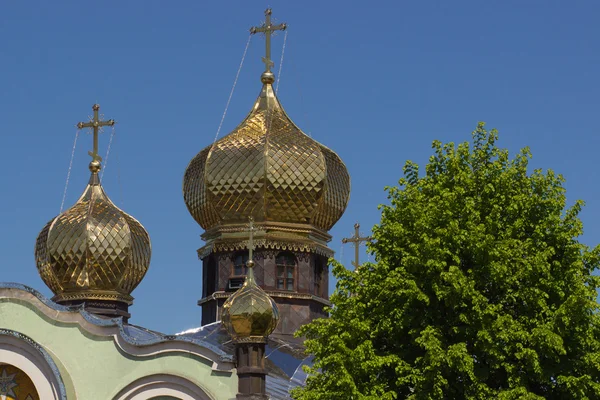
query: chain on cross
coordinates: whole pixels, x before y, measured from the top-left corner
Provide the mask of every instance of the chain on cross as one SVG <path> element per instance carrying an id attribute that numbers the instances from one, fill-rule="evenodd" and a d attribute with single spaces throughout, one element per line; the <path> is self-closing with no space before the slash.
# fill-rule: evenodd
<path id="1" fill-rule="evenodd" d="M 92 157 L 93 161 L 101 162 L 102 160 L 98 153 L 98 134 L 102 127 L 115 125 L 115 121 L 111 119 L 104 121 L 101 120 L 99 116 L 99 111 L 100 107 L 99 104 L 94 104 L 92 108 L 94 113 L 92 118 L 87 122 L 80 122 L 76 125 L 78 129 L 88 128 L 92 128 L 93 134 L 93 151 L 88 151 L 88 154 Z"/>
<path id="2" fill-rule="evenodd" d="M 264 33 L 266 37 L 266 56 L 261 59 L 266 64 L 266 72 L 271 72 L 271 67 L 275 65 L 271 59 L 271 36 L 273 32 L 280 31 L 284 31 L 287 27 L 286 23 L 282 23 L 277 25 L 272 25 L 271 18 L 272 11 L 269 7 L 265 12 L 266 20 L 261 26 L 257 27 L 253 27 L 249 30 L 251 34 Z"/>

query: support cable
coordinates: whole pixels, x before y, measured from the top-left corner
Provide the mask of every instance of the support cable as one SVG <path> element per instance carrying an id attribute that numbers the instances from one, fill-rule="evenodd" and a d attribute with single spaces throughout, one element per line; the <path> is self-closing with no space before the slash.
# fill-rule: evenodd
<path id="1" fill-rule="evenodd" d="M 73 162 L 76 146 L 80 130 L 78 128 L 76 132 L 76 133 L 72 150 L 72 152 L 68 169 L 64 191 L 59 214 L 61 214 L 63 210 L 67 192 Z"/>
<path id="2" fill-rule="evenodd" d="M 287 36 L 289 31 L 287 30 L 286 29 L 284 36 L 284 38 L 282 50 L 279 67 L 277 83 L 276 82 L 275 92 L 278 93 L 278 89 L 282 76 L 282 69 L 283 65 L 285 48 L 286 48 Z"/>
<path id="3" fill-rule="evenodd" d="M 104 159 L 104 163 L 100 177 L 100 181 L 102 182 L 104 173 L 107 167 L 108 163 L 108 158 L 110 153 L 111 147 L 115 133 L 115 128 L 113 124 L 112 129 L 112 130 L 109 141 L 106 154 Z"/>
<path id="4" fill-rule="evenodd" d="M 213 142 L 213 147 L 216 142 L 221 129 L 231 101 L 241 70 L 251 41 L 252 35 L 250 34 L 248 38 L 238 70 L 228 99 L 226 105 L 225 109 L 223 114 L 219 125 Z"/>

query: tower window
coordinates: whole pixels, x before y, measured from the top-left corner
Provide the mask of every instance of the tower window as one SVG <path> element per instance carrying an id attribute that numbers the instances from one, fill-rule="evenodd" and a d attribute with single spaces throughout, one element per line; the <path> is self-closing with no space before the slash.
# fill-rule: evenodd
<path id="1" fill-rule="evenodd" d="M 323 277 L 322 278 L 323 270 L 323 265 L 319 256 L 315 255 L 313 259 L 314 267 L 314 274 L 313 278 L 314 284 L 314 291 L 315 295 L 322 297 L 323 297 L 323 295 L 321 289 L 321 284 Z"/>
<path id="2" fill-rule="evenodd" d="M 242 253 L 240 252 L 235 255 L 234 259 L 233 272 L 232 276 L 245 276 L 247 272 L 246 262 L 248 261 L 248 253 Z"/>
<path id="3" fill-rule="evenodd" d="M 276 261 L 277 285 L 277 289 L 281 290 L 294 291 L 295 275 L 296 259 L 294 255 L 290 253 L 281 253 L 277 256 Z"/>

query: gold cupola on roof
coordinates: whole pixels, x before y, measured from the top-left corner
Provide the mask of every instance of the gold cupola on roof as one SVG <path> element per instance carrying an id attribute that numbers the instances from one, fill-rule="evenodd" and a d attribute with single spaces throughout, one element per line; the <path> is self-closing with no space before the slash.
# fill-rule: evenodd
<path id="1" fill-rule="evenodd" d="M 275 329 L 279 320 L 279 313 L 277 305 L 271 297 L 261 288 L 257 284 L 254 276 L 253 245 L 253 232 L 254 228 L 252 218 L 250 218 L 249 258 L 246 264 L 247 268 L 247 274 L 243 286 L 227 299 L 223 306 L 222 313 L 222 324 L 231 336 L 234 341 L 255 339 L 261 341 L 265 340 Z"/>
<path id="2" fill-rule="evenodd" d="M 93 105 L 94 118 L 86 123 L 79 123 L 78 128 L 92 128 L 94 139 L 93 152 L 88 153 L 93 157 L 89 166 L 91 176 L 88 184 L 78 201 L 70 208 L 48 222 L 37 237 L 35 252 L 36 263 L 41 277 L 54 294 L 53 300 L 66 305 L 83 304 L 99 314 L 128 317 L 127 307 L 132 304 L 133 298 L 130 294 L 140 282 L 148 270 L 151 256 L 151 246 L 148 233 L 137 220 L 120 209 L 109 199 L 102 187 L 98 174 L 101 168 L 101 159 L 98 153 L 98 132 L 101 127 L 114 125 L 114 120 L 102 121 L 98 117 L 99 105 Z"/>
<path id="3" fill-rule="evenodd" d="M 261 77 L 262 89 L 248 116 L 230 133 L 198 153 L 190 162 L 185 172 L 183 187 L 184 200 L 190 213 L 203 229 L 208 231 L 216 227 L 231 224 L 243 224 L 249 217 L 253 217 L 257 223 L 272 222 L 287 224 L 308 224 L 324 232 L 328 231 L 342 215 L 348 203 L 350 190 L 350 177 L 344 164 L 336 153 L 308 136 L 294 124 L 281 105 L 273 88 L 275 77 L 271 71 L 270 48 L 270 35 L 272 31 L 285 28 L 285 24 L 275 26 L 270 23 L 270 10 L 267 10 L 267 23 L 259 28 L 252 28 L 251 33 L 265 32 L 267 41 L 266 70 Z"/>

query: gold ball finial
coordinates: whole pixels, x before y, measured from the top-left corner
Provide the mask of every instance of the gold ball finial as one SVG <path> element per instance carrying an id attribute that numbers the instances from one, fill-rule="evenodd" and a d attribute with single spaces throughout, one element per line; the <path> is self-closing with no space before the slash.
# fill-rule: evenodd
<path id="1" fill-rule="evenodd" d="M 271 71 L 265 71 L 261 76 L 261 82 L 264 84 L 273 84 L 275 80 L 275 76 L 274 75 Z"/>
<path id="2" fill-rule="evenodd" d="M 92 108 L 93 108 L 93 111 L 98 111 L 100 107 L 100 105 L 98 104 L 94 104 Z"/>
<path id="3" fill-rule="evenodd" d="M 227 300 L 224 304 L 221 318 L 222 324 L 231 336 L 234 341 L 242 341 L 253 340 L 264 341 L 268 335 L 274 331 L 279 321 L 279 312 L 276 304 L 273 299 L 256 284 L 253 269 L 254 265 L 254 261 L 248 260 L 246 264 L 248 268 L 246 280 L 243 286 Z"/>
<path id="4" fill-rule="evenodd" d="M 97 160 L 92 160 L 89 165 L 89 169 L 92 173 L 96 173 L 100 171 L 101 167 L 101 163 Z"/>

